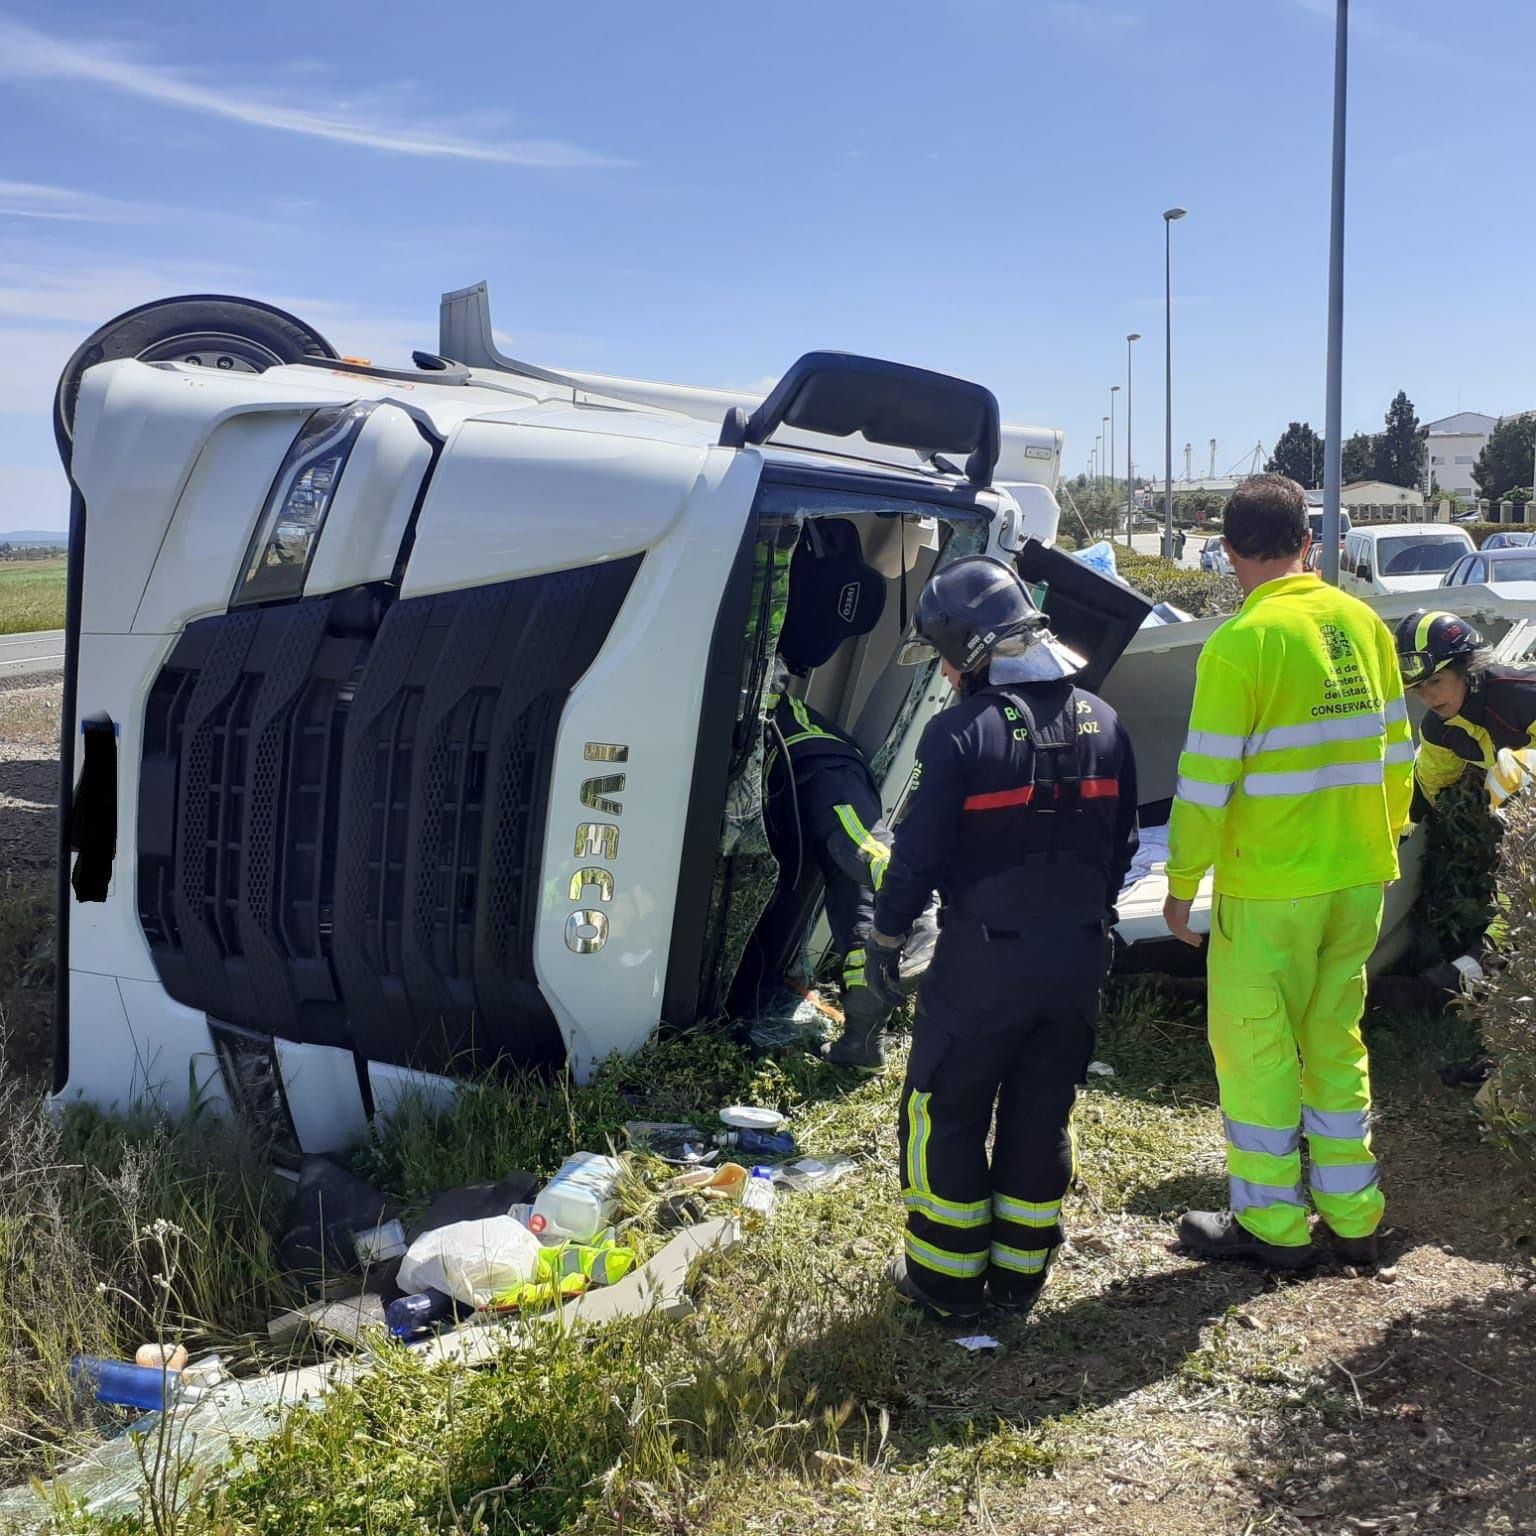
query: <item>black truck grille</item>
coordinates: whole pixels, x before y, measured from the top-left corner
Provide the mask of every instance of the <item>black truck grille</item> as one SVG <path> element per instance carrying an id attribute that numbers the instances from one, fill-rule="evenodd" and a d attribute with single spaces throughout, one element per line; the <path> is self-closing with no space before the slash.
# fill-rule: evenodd
<path id="1" fill-rule="evenodd" d="M 605 640 L 640 562 L 635 559 L 393 603 L 365 590 L 202 620 L 188 627 L 155 683 L 147 705 L 139 806 L 138 893 L 141 921 L 159 974 L 170 995 L 223 1021 L 287 1039 L 347 1046 L 372 1059 L 437 1071 L 556 1062 L 565 1054 L 559 1031 L 537 987 L 531 958 L 548 778 L 564 701 Z"/>

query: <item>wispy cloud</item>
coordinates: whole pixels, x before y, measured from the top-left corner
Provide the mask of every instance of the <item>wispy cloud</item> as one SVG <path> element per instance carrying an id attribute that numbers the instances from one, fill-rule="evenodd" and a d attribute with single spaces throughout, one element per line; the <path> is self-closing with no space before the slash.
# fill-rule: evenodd
<path id="1" fill-rule="evenodd" d="M 150 205 L 88 193 L 75 189 L 15 181 L 0 181 L 0 215 L 47 221 L 82 222 L 116 224 L 139 224 L 153 221 L 157 213 Z"/>
<path id="2" fill-rule="evenodd" d="M 119 44 L 53 36 L 17 22 L 0 19 L 0 79 L 80 81 L 175 108 L 240 122 L 253 127 L 298 134 L 408 156 L 441 157 L 543 168 L 592 168 L 623 163 L 556 139 L 498 139 L 397 122 L 357 112 L 321 112 L 222 87 L 217 90 L 199 83 L 185 72 L 137 57 Z"/>

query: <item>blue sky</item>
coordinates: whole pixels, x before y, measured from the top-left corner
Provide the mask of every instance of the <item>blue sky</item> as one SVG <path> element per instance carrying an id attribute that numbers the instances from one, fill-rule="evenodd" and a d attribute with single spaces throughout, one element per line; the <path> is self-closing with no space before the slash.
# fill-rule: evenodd
<path id="1" fill-rule="evenodd" d="M 508 347 L 534 361 L 705 384 L 752 386 L 815 346 L 867 351 L 979 378 L 998 393 L 1006 419 L 1065 428 L 1069 471 L 1081 467 L 1125 365 L 1125 332 L 1137 329 L 1137 465 L 1155 472 L 1162 458 L 1162 208 L 1191 209 L 1175 231 L 1175 440 L 1225 469 L 1296 416 L 1322 422 L 1333 0 L 781 0 L 771 8 L 726 0 L 566 4 L 278 3 L 0 4 L 0 528 L 64 526 L 67 502 L 47 413 L 58 368 L 83 335 L 125 307 L 179 291 L 239 292 L 288 306 L 346 350 L 382 360 L 435 344 L 438 293 L 486 277 Z M 1536 56 L 1536 7 L 1523 0 L 1356 0 L 1352 82 L 1345 427 L 1373 428 L 1399 386 L 1430 416 L 1536 407 L 1530 68 Z"/>

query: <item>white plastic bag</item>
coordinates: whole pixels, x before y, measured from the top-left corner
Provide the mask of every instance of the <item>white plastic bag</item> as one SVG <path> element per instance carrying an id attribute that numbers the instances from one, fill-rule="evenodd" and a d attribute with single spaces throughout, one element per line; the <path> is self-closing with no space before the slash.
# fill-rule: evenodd
<path id="1" fill-rule="evenodd" d="M 505 1216 L 456 1223 L 424 1233 L 412 1243 L 400 1265 L 397 1283 L 405 1293 L 419 1293 L 431 1287 L 469 1306 L 485 1306 L 495 1293 L 534 1279 L 541 1245 L 532 1232 L 513 1217 Z"/>

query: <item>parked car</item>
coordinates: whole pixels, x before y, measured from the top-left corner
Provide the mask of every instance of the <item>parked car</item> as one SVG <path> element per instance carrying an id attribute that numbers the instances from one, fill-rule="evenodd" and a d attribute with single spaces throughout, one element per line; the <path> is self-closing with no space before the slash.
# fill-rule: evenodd
<path id="1" fill-rule="evenodd" d="M 1529 545 L 1491 549 L 1486 544 L 1482 551 L 1462 557 L 1444 577 L 1443 586 L 1488 585 L 1503 595 L 1524 599 L 1536 598 L 1536 549 Z"/>
<path id="2" fill-rule="evenodd" d="M 1471 537 L 1465 530 L 1442 524 L 1388 524 L 1354 529 L 1347 536 L 1340 572 L 1340 588 L 1365 597 L 1439 588 L 1444 577 L 1462 556 L 1476 552 Z"/>
<path id="3" fill-rule="evenodd" d="M 1217 575 L 1233 575 L 1233 568 L 1225 547 L 1224 540 L 1218 537 L 1207 539 L 1202 548 L 1199 560 L 1200 569 L 1204 572 Z"/>
<path id="4" fill-rule="evenodd" d="M 1482 548 L 1486 551 L 1529 547 L 1536 543 L 1536 530 L 1524 530 L 1493 533 L 1483 543 Z"/>

